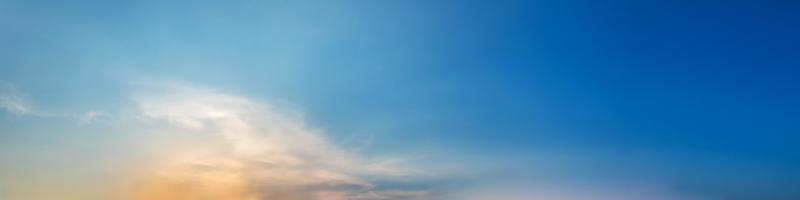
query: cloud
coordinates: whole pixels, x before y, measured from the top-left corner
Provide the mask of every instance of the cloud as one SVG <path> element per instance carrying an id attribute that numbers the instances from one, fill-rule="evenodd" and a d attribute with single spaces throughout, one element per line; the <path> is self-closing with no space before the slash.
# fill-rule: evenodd
<path id="1" fill-rule="evenodd" d="M 138 95 L 136 99 L 141 115 L 154 122 L 167 124 L 165 128 L 192 134 L 209 136 L 217 146 L 180 154 L 164 159 L 154 171 L 137 186 L 132 199 L 161 200 L 202 199 L 255 200 L 261 199 L 282 200 L 328 200 L 351 199 L 355 200 L 428 199 L 433 198 L 429 190 L 394 188 L 385 181 L 416 176 L 419 170 L 401 165 L 402 159 L 395 158 L 378 160 L 372 159 L 334 144 L 327 139 L 322 131 L 309 128 L 299 112 L 265 102 L 184 84 L 169 84 Z"/>
<path id="2" fill-rule="evenodd" d="M 483 184 L 475 188 L 466 189 L 457 194 L 452 195 L 450 199 L 479 200 L 489 199 L 496 200 L 695 200 L 708 199 L 680 193 L 664 186 L 622 184 L 616 183 L 607 183 L 603 185 L 594 185 L 591 187 L 579 184 L 565 184 L 551 183 L 545 184 L 496 183 L 492 184 Z"/>
<path id="3" fill-rule="evenodd" d="M 109 114 L 105 112 L 97 111 L 89 111 L 84 113 L 77 116 L 76 117 L 80 125 L 87 125 L 92 123 L 98 119 L 109 116 Z"/>
<path id="4" fill-rule="evenodd" d="M 22 115 L 29 114 L 31 113 L 31 109 L 28 103 L 12 87 L 8 86 L 4 86 L 0 90 L 0 108 L 4 109 L 10 112 Z"/>
<path id="5" fill-rule="evenodd" d="M 52 112 L 38 108 L 36 108 L 23 97 L 22 93 L 11 84 L 0 84 L 0 110 L 5 110 L 12 113 L 20 115 L 39 117 L 60 118 L 65 118 L 76 121 L 80 125 L 88 125 L 101 118 L 110 116 L 110 114 L 106 112 L 100 111 L 76 112 Z"/>

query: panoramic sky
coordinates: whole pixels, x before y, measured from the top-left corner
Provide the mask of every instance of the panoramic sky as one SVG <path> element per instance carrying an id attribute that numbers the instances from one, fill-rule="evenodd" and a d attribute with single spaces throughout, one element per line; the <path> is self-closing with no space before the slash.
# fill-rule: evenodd
<path id="1" fill-rule="evenodd" d="M 567 1 L 545 0 L 517 1 L 408 1 L 394 0 L 290 1 L 159 1 L 37 1 L 0 0 L 0 200 L 529 200 L 800 200 L 800 3 L 792 1 Z"/>

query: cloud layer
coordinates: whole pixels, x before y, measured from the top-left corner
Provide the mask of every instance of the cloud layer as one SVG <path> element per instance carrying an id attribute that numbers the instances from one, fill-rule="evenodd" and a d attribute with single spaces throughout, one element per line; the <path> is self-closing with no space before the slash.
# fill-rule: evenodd
<path id="1" fill-rule="evenodd" d="M 306 199 L 311 200 L 362 199 L 427 199 L 432 198 L 426 189 L 401 189 L 382 185 L 381 181 L 417 175 L 416 170 L 398 165 L 390 160 L 374 160 L 337 146 L 323 136 L 321 131 L 309 128 L 297 112 L 276 107 L 275 105 L 221 92 L 184 85 L 174 85 L 139 95 L 136 99 L 140 112 L 146 119 L 165 124 L 174 130 L 192 134 L 205 134 L 213 141 L 206 141 L 216 145 L 189 153 L 176 154 L 164 160 L 145 178 L 138 185 L 132 199 L 161 200 L 202 199 L 255 200 L 261 199 L 282 200 Z"/>

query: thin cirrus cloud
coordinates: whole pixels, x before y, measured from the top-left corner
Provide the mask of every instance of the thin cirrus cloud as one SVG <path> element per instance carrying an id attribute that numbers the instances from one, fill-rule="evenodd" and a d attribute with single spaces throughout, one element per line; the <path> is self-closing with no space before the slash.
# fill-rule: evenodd
<path id="1" fill-rule="evenodd" d="M 4 86 L 0 91 L 0 108 L 13 113 L 23 115 L 31 113 L 31 109 L 29 104 L 15 90 L 9 86 Z"/>
<path id="2" fill-rule="evenodd" d="M 0 110 L 4 110 L 13 114 L 23 116 L 25 116 L 59 118 L 67 118 L 73 120 L 80 125 L 89 125 L 101 119 L 110 117 L 110 113 L 102 111 L 95 111 L 95 110 L 83 112 L 54 112 L 43 110 L 34 106 L 24 97 L 26 96 L 11 84 L 6 84 L 1 86 L 0 87 Z"/>
<path id="3" fill-rule="evenodd" d="M 419 174 L 419 170 L 397 164 L 395 159 L 376 160 L 336 145 L 327 139 L 322 131 L 309 128 L 299 113 L 269 103 L 185 84 L 169 84 L 169 86 L 157 88 L 161 92 L 153 92 L 137 95 L 136 100 L 140 113 L 144 118 L 167 128 L 190 135 L 201 135 L 207 138 L 205 144 L 212 143 L 211 147 L 196 151 L 184 150 L 160 161 L 137 186 L 132 194 L 134 199 L 158 200 L 163 199 L 215 199 L 248 200 L 266 199 L 289 200 L 301 199 L 316 200 L 359 199 L 431 199 L 433 194 L 422 186 L 414 189 L 394 188 L 383 184 L 385 180 L 394 178 L 407 180 Z"/>

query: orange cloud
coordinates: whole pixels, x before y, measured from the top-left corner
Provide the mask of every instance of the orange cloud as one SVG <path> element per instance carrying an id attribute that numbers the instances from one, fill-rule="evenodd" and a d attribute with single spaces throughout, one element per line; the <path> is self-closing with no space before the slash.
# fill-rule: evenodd
<path id="1" fill-rule="evenodd" d="M 208 199 L 247 200 L 269 199 L 274 200 L 327 200 L 350 199 L 418 199 L 427 195 L 423 190 L 384 189 L 366 177 L 406 177 L 415 175 L 417 171 L 397 164 L 399 159 L 371 159 L 333 144 L 326 139 L 321 131 L 308 128 L 301 116 L 296 112 L 279 108 L 271 104 L 215 91 L 182 85 L 173 85 L 159 92 L 143 94 L 137 98 L 139 109 L 144 117 L 165 129 L 175 129 L 187 134 L 208 135 L 211 141 L 203 141 L 210 146 L 176 147 L 164 150 L 182 153 L 163 152 L 167 156 L 139 181 L 131 195 L 133 200 L 201 200 Z"/>

